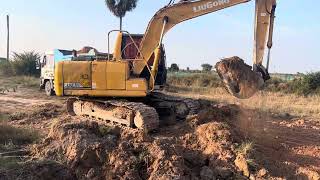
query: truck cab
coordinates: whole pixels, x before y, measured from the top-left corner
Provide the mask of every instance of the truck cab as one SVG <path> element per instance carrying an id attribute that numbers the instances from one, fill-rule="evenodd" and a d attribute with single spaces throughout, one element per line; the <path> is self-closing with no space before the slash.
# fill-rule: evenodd
<path id="1" fill-rule="evenodd" d="M 108 54 L 99 52 L 94 48 L 86 46 L 87 47 L 83 47 L 80 51 L 72 50 L 54 49 L 53 51 L 49 51 L 45 53 L 40 64 L 41 69 L 40 84 L 40 89 L 44 89 L 46 94 L 49 96 L 51 96 L 55 94 L 54 87 L 54 77 L 55 67 L 58 62 L 65 61 L 91 61 L 95 60 L 106 59 Z"/>
<path id="2" fill-rule="evenodd" d="M 40 64 L 41 66 L 40 86 L 40 89 L 44 89 L 47 95 L 50 96 L 54 95 L 54 72 L 55 64 L 60 61 L 64 61 L 71 60 L 74 56 L 74 51 L 70 50 L 66 50 L 56 49 L 55 50 L 46 52 L 42 58 L 42 60 Z"/>

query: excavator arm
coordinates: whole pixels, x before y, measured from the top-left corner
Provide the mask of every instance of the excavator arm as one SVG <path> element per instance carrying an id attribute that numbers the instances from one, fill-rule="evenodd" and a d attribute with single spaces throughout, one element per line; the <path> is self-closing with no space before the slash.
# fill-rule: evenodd
<path id="1" fill-rule="evenodd" d="M 275 14 L 276 4 L 276 0 L 256 0 L 255 25 L 254 48 L 253 63 L 253 67 L 254 71 L 259 72 L 261 73 L 264 80 L 268 80 L 270 77 L 268 73 L 269 64 L 270 58 L 270 52 L 273 44 L 272 39 L 273 41 L 273 31 Z M 266 43 L 268 48 L 267 64 L 266 68 L 262 66 L 265 51 Z"/>
<path id="2" fill-rule="evenodd" d="M 214 12 L 243 3 L 248 2 L 252 0 L 182 0 L 180 2 L 166 6 L 158 11 L 151 20 L 145 33 L 140 48 L 140 57 L 137 58 L 145 61 L 134 61 L 133 73 L 138 75 L 143 71 L 153 53 L 155 53 L 156 57 L 163 38 L 168 31 L 176 25 L 184 21 Z M 276 0 L 255 0 L 256 5 L 255 14 L 255 23 L 254 46 L 253 65 L 253 69 L 255 72 L 259 72 L 263 79 L 266 80 L 270 77 L 267 70 L 270 56 L 270 50 L 272 46 L 272 41 L 274 16 L 276 4 Z M 262 65 L 266 44 L 269 49 L 268 54 L 267 69 Z M 158 65 L 154 62 L 153 67 Z M 157 72 L 153 71 L 153 75 Z"/>
<path id="3" fill-rule="evenodd" d="M 182 22 L 207 14 L 223 9 L 243 3 L 250 1 L 251 0 L 203 0 L 193 1 L 181 1 L 178 3 L 166 6 L 158 11 L 153 17 L 149 23 L 143 39 L 141 43 L 140 58 L 148 61 L 161 41 L 164 35 L 172 28 L 176 25 Z M 145 62 L 138 61 L 134 63 L 134 74 L 140 74 L 145 66 Z"/>

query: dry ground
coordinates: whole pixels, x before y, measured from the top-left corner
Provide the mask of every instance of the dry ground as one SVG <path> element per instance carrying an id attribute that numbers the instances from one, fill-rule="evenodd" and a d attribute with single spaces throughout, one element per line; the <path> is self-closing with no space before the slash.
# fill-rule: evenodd
<path id="1" fill-rule="evenodd" d="M 70 118 L 65 111 L 65 98 L 46 97 L 43 92 L 39 92 L 35 83 L 24 84 L 15 79 L 0 79 L 0 87 L 7 84 L 18 84 L 17 92 L 8 92 L 0 95 L 0 111 L 1 127 L 5 125 L 20 130 L 27 130 L 27 140 L 16 144 L 4 140 L 0 149 L 0 179 L 22 179 L 29 176 L 26 171 L 40 171 L 34 179 L 42 179 L 41 174 L 49 174 L 53 177 L 64 177 L 64 179 L 77 179 L 81 177 L 85 179 L 120 179 L 124 177 L 136 179 L 157 179 L 192 178 L 211 179 L 215 176 L 221 179 L 240 178 L 245 179 L 249 176 L 262 179 L 319 179 L 320 168 L 320 116 L 319 97 L 305 98 L 289 95 L 270 93 L 261 93 L 248 100 L 238 100 L 231 97 L 221 89 L 209 90 L 202 90 L 196 93 L 181 88 L 169 89 L 170 94 L 210 100 L 212 105 L 198 116 L 168 127 L 162 127 L 156 134 L 146 135 L 126 128 L 118 130 L 111 128 L 101 129 L 81 118 Z M 13 151 L 22 149 L 29 151 L 21 155 L 13 154 L 23 159 L 14 159 L 15 166 L 6 165 L 13 160 L 3 159 L 3 152 Z M 109 152 L 108 161 L 102 159 L 106 154 L 101 152 Z M 28 160 L 27 164 L 18 164 L 22 161 Z M 43 163 L 42 158 L 51 160 Z M 51 168 L 58 174 L 52 174 Z M 21 176 L 16 176 L 15 172 L 19 172 Z M 102 165 L 96 166 L 98 160 Z M 0 133 L 7 132 L 0 129 Z M 36 139 L 34 131 L 38 134 Z M 36 145 L 31 147 L 30 143 Z M 135 174 L 136 169 L 139 173 Z"/>
<path id="2" fill-rule="evenodd" d="M 320 96 L 306 97 L 300 97 L 293 94 L 289 94 L 266 92 L 260 92 L 251 98 L 246 100 L 240 100 L 231 96 L 222 88 L 208 89 L 198 88 L 172 87 L 168 89 L 172 94 L 177 94 L 184 97 L 200 98 L 207 99 L 212 101 L 236 104 L 242 109 L 237 123 L 233 124 L 233 128 L 237 129 L 240 136 L 249 141 L 254 143 L 254 159 L 268 169 L 274 176 L 281 177 L 286 177 L 290 179 L 295 179 L 296 172 L 302 172 L 308 169 L 320 173 Z M 315 176 L 315 180 L 320 176 Z"/>

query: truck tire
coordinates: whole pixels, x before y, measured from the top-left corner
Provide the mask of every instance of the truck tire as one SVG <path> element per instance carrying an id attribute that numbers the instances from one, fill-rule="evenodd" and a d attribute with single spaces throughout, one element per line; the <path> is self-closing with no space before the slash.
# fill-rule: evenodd
<path id="1" fill-rule="evenodd" d="M 46 81 L 45 84 L 45 92 L 47 96 L 53 96 L 54 94 L 54 90 L 53 92 L 52 86 L 50 81 Z"/>

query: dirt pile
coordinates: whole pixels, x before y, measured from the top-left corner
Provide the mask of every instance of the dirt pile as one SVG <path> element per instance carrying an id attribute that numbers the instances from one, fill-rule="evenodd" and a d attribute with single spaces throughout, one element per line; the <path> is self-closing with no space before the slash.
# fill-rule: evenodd
<path id="1" fill-rule="evenodd" d="M 9 119 L 11 124 L 18 126 L 29 126 L 33 128 L 41 129 L 49 127 L 51 123 L 52 119 L 53 119 L 66 114 L 63 105 L 51 103 L 44 103 L 46 104 L 37 105 L 33 105 L 31 109 L 33 110 L 20 111 L 10 114 Z"/>
<path id="2" fill-rule="evenodd" d="M 257 91 L 261 89 L 264 83 L 264 82 L 261 76 L 260 76 L 256 73 L 252 71 L 252 67 L 244 63 L 244 62 L 245 61 L 240 58 L 235 56 L 236 57 L 227 58 L 223 59 L 219 62 L 215 66 L 218 73 L 220 77 L 223 81 L 228 91 L 234 96 L 242 99 L 249 98 L 254 95 Z"/>
<path id="3" fill-rule="evenodd" d="M 146 134 L 139 131 L 125 128 L 109 127 L 90 121 L 82 121 L 69 118 L 57 120 L 52 126 L 47 138 L 43 140 L 40 144 L 34 146 L 32 151 L 33 157 L 43 158 L 60 162 L 67 165 L 76 175 L 78 179 L 193 179 L 197 178 L 206 179 L 213 179 L 218 178 L 223 179 L 236 178 L 244 178 L 238 171 L 234 163 L 236 156 L 229 127 L 224 121 L 227 119 L 232 120 L 233 108 L 222 105 L 210 105 L 209 110 L 200 112 L 200 114 L 189 119 L 171 126 L 163 127 L 157 132 L 153 134 Z"/>
<path id="4" fill-rule="evenodd" d="M 42 144 L 38 145 L 33 148 L 33 153 L 34 157 L 46 158 L 48 159 L 57 161 L 67 165 L 69 167 L 77 174 L 77 177 L 83 177 L 92 178 L 96 176 L 103 169 L 99 168 L 105 163 L 107 159 L 107 155 L 116 145 L 117 137 L 106 130 L 100 129 L 97 123 L 88 121 L 82 122 L 73 122 L 69 119 L 62 120 L 58 120 L 54 122 L 48 135 L 43 141 Z"/>

